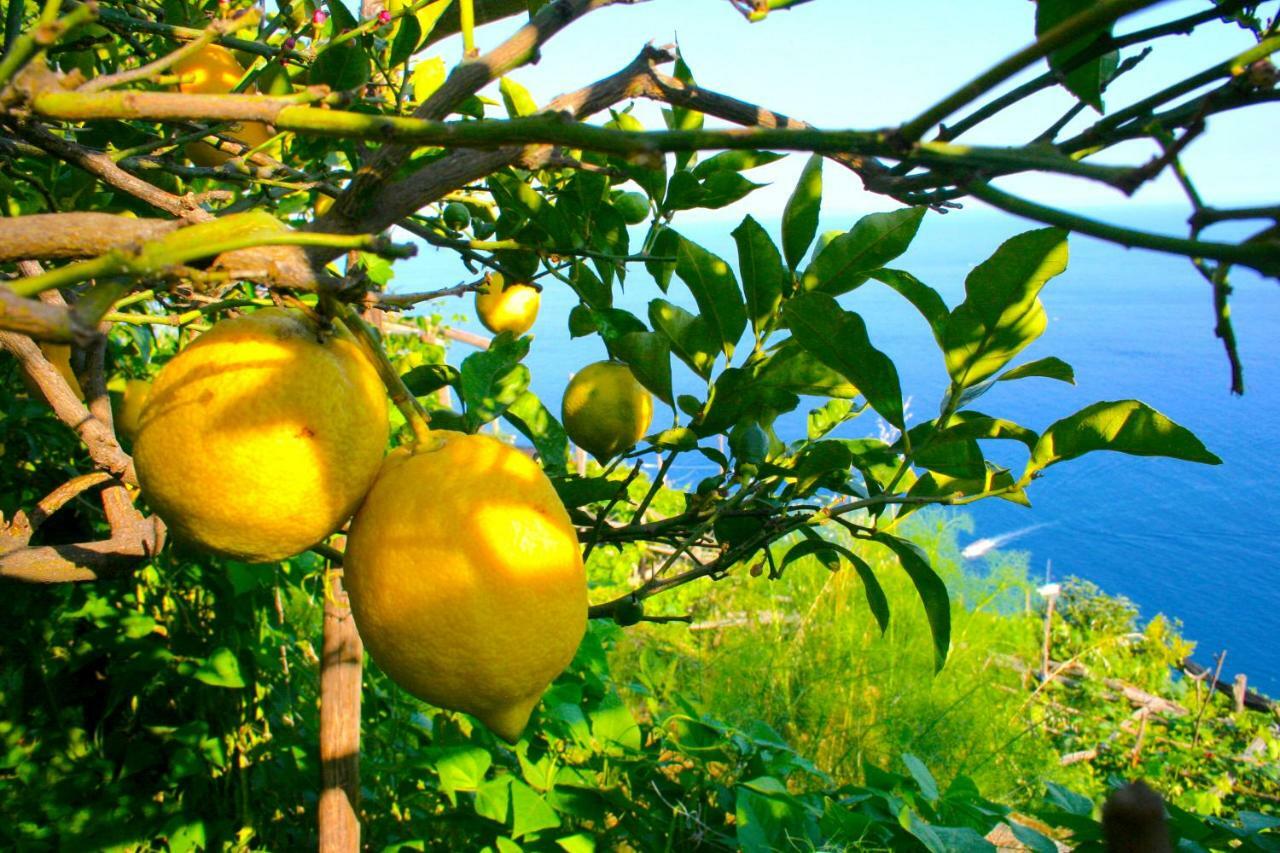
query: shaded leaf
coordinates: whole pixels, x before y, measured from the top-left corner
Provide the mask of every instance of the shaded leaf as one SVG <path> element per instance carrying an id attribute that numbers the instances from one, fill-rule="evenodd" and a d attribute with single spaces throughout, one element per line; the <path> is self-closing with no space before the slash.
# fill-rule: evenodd
<path id="1" fill-rule="evenodd" d="M 887 598 L 874 572 L 867 563 L 847 548 L 823 539 L 807 539 L 792 547 L 784 558 L 783 567 L 797 559 L 807 556 L 820 556 L 823 551 L 834 552 L 848 561 L 859 575 L 863 583 L 868 605 L 882 633 L 887 630 L 890 618 L 890 610 Z"/>
<path id="2" fill-rule="evenodd" d="M 783 253 L 790 268 L 794 271 L 803 258 L 816 233 L 821 205 L 823 156 L 814 153 L 809 159 L 803 169 L 798 182 L 784 209 L 782 219 Z"/>
<path id="3" fill-rule="evenodd" d="M 312 85 L 326 85 L 336 91 L 346 91 L 358 88 L 370 80 L 370 60 L 366 52 L 356 39 L 350 39 L 320 51 L 309 68 L 309 79 Z"/>
<path id="4" fill-rule="evenodd" d="M 460 372 L 451 365 L 443 364 L 425 364 L 412 368 L 401 377 L 409 391 L 415 396 L 420 397 L 428 395 L 448 385 L 458 386 L 460 379 Z"/>
<path id="5" fill-rule="evenodd" d="M 734 347 L 745 329 L 747 321 L 745 305 L 734 274 L 725 261 L 689 240 L 680 238 L 676 253 L 676 273 L 686 284 L 696 300 L 701 314 L 718 338 L 722 350 L 731 358 Z"/>
<path id="6" fill-rule="evenodd" d="M 874 538 L 892 550 L 915 586 L 923 604 L 933 639 L 935 652 L 935 669 L 940 671 L 946 661 L 950 645 L 951 618 L 949 596 L 943 581 L 929 563 L 923 552 L 915 544 L 883 532 L 877 532 Z"/>
<path id="7" fill-rule="evenodd" d="M 654 330 L 662 334 L 670 344 L 672 351 L 696 373 L 704 378 L 709 377 L 719 349 L 719 345 L 714 332 L 703 318 L 661 299 L 653 299 L 649 305 L 649 318 Z"/>
<path id="8" fill-rule="evenodd" d="M 917 207 L 864 216 L 851 230 L 833 239 L 815 258 L 805 271 L 801 279 L 803 289 L 810 291 L 816 290 L 833 295 L 845 293 L 865 282 L 871 272 L 883 266 L 906 251 L 916 234 L 927 208 Z"/>
<path id="9" fill-rule="evenodd" d="M 787 301 L 784 306 L 784 315 L 796 341 L 806 350 L 851 381 L 877 412 L 893 425 L 903 430 L 905 424 L 900 384 L 896 368 L 888 356 L 873 347 L 867 335 L 865 324 L 858 314 L 842 310 L 833 297 L 819 293 L 811 293 Z"/>
<path id="10" fill-rule="evenodd" d="M 787 273 L 777 248 L 762 226 L 748 215 L 732 233 L 738 248 L 739 267 L 749 318 L 754 329 L 760 332 L 773 318 L 781 302 L 784 282 Z"/>
<path id="11" fill-rule="evenodd" d="M 883 268 L 871 272 L 871 277 L 890 287 L 909 301 L 927 321 L 936 340 L 941 346 L 946 322 L 950 312 L 941 296 L 934 289 L 911 274 L 902 270 Z"/>
<path id="12" fill-rule="evenodd" d="M 636 331 L 620 336 L 614 348 L 615 353 L 630 367 L 633 374 L 641 384 L 668 405 L 673 405 L 672 380 L 670 357 L 671 351 L 669 343 L 662 335 L 647 331 Z"/>
<path id="13" fill-rule="evenodd" d="M 564 475 L 569 451 L 567 435 L 563 427 L 535 394 L 525 390 L 502 414 L 518 431 L 531 441 L 537 452 L 543 468 L 552 476 Z"/>

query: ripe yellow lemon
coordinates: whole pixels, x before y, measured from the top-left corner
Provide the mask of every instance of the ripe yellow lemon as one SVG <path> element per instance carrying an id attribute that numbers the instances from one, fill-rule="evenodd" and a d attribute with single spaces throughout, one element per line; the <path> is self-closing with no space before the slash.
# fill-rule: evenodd
<path id="1" fill-rule="evenodd" d="M 432 704 L 473 714 L 504 740 L 517 741 L 545 688 L 570 662 L 584 634 L 587 617 L 586 581 L 577 535 L 552 485 L 534 460 L 492 437 L 440 431 L 431 433 L 437 445 L 392 451 L 351 525 L 344 560 L 345 581 L 356 623 L 373 660 L 403 688 Z"/>
<path id="2" fill-rule="evenodd" d="M 322 331 L 298 311 L 267 309 L 218 323 L 170 361 L 155 378 L 140 417 L 133 455 L 142 492 L 174 533 L 209 550 L 249 562 L 274 561 L 300 552 L 334 532 L 351 515 L 376 475 L 386 448 L 389 429 L 385 391 L 373 366 L 351 338 Z"/>
<path id="3" fill-rule="evenodd" d="M 137 437 L 141 413 L 151 389 L 151 381 L 139 379 L 129 379 L 125 384 L 124 390 L 114 414 L 116 431 L 119 436 L 131 442 Z"/>
<path id="4" fill-rule="evenodd" d="M 652 397 L 639 383 L 625 364 L 613 361 L 600 361 L 585 367 L 574 376 L 566 389 L 562 402 L 562 420 L 567 433 L 576 445 L 586 450 L 602 463 L 633 447 L 647 431 L 652 417 Z"/>
<path id="5" fill-rule="evenodd" d="M 174 73 L 180 76 L 179 91 L 188 94 L 228 94 L 246 72 L 231 51 L 217 44 L 210 44 L 195 54 L 178 61 L 173 66 Z M 219 166 L 232 159 L 232 155 L 203 142 L 193 142 L 184 146 L 184 153 L 195 165 L 207 167 Z M 256 147 L 268 141 L 273 135 L 267 126 L 259 122 L 242 122 L 221 134 L 252 147 Z M 256 92 L 256 88 L 250 86 L 247 92 Z"/>
<path id="6" fill-rule="evenodd" d="M 493 273 L 485 289 L 476 292 L 475 304 L 477 313 L 484 326 L 490 331 L 496 334 L 509 331 L 518 336 L 523 335 L 535 323 L 540 303 L 540 292 L 530 285 L 519 283 L 506 284 L 502 274 Z"/>

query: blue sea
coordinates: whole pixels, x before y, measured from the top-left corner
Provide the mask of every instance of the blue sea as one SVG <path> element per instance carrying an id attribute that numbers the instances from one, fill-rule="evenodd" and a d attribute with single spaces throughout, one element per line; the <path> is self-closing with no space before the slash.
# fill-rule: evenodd
<path id="1" fill-rule="evenodd" d="M 1048 330 L 1014 362 L 1055 355 L 1075 367 L 1076 386 L 1040 378 L 999 384 L 972 408 L 1040 430 L 1095 401 L 1138 398 L 1195 432 L 1224 462 L 1220 467 L 1100 452 L 1052 468 L 1028 490 L 1033 509 L 991 499 L 965 508 L 976 522 L 971 539 L 996 538 L 1007 548 L 1029 552 L 1033 576 L 1080 576 L 1137 602 L 1146 618 L 1160 612 L 1181 621 L 1204 664 L 1225 649 L 1224 679 L 1244 671 L 1251 686 L 1276 696 L 1280 689 L 1280 470 L 1273 461 L 1280 425 L 1280 286 L 1242 269 L 1233 272 L 1232 315 L 1244 365 L 1246 394 L 1234 397 L 1223 347 L 1215 335 L 1210 288 L 1184 259 L 1072 236 L 1068 271 L 1048 283 L 1041 296 L 1049 316 Z M 840 300 L 865 318 L 872 342 L 897 362 L 912 423 L 934 417 L 947 381 L 942 359 L 922 318 L 894 292 L 872 281 Z M 965 274 L 1007 238 L 1035 225 L 981 209 L 928 215 L 912 248 L 894 263 L 937 289 L 951 307 L 962 300 Z M 565 318 L 575 299 L 567 287 L 549 279 L 528 362 L 535 391 L 554 412 L 571 371 L 606 355 L 598 338 L 570 340 Z M 428 290 L 473 279 L 450 254 L 423 247 L 420 256 L 399 267 L 392 291 Z M 736 265 L 731 221 L 677 224 L 678 231 Z M 634 266 L 616 303 L 644 318 L 649 299 L 662 295 L 640 265 Z M 1178 211 L 1151 208 L 1125 213 L 1129 225 L 1183 234 Z M 444 316 L 467 315 L 457 326 L 482 333 L 468 298 L 436 306 Z M 784 441 L 804 436 L 806 412 L 816 400 L 776 424 Z M 676 393 L 706 391 L 694 375 L 674 359 Z M 692 455 L 670 475 L 682 485 L 707 474 Z M 1020 470 L 1023 463 L 1009 448 L 987 445 L 993 460 Z M 874 414 L 850 423 L 851 434 L 876 435 Z M 676 278 L 667 299 L 692 308 L 692 297 Z M 824 217 L 821 230 L 849 228 L 857 216 Z M 661 409 L 655 416 L 655 429 L 665 426 L 673 413 Z M 1226 239 L 1233 231 L 1223 227 L 1208 236 Z M 762 223 L 777 239 L 779 223 Z"/>

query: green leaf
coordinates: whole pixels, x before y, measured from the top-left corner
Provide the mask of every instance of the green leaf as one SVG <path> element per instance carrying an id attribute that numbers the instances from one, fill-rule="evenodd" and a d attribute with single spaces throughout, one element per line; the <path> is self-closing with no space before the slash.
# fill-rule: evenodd
<path id="1" fill-rule="evenodd" d="M 643 386 L 669 405 L 673 405 L 672 380 L 670 356 L 672 349 L 664 336 L 648 331 L 637 331 L 621 336 L 614 349 L 617 355 L 628 364 L 636 378 Z"/>
<path id="2" fill-rule="evenodd" d="M 594 837 L 584 832 L 556 839 L 556 844 L 568 853 L 595 853 L 596 847 Z"/>
<path id="3" fill-rule="evenodd" d="M 332 17 L 335 33 L 355 28 L 358 24 L 357 18 L 351 13 L 342 0 L 326 0 L 326 4 Z"/>
<path id="4" fill-rule="evenodd" d="M 916 234 L 926 211 L 925 207 L 913 207 L 890 212 L 870 214 L 859 220 L 851 230 L 835 238 L 822 249 L 805 271 L 801 279 L 803 289 L 809 291 L 817 290 L 832 295 L 839 295 L 855 288 L 865 282 L 872 271 L 879 269 L 906 251 Z"/>
<path id="5" fill-rule="evenodd" d="M 618 492 L 618 483 L 603 477 L 585 478 L 571 476 L 553 478 L 552 482 L 562 503 L 568 508 L 574 508 L 611 499 Z"/>
<path id="6" fill-rule="evenodd" d="M 442 57 L 431 57 L 420 61 L 416 64 L 410 78 L 414 99 L 419 102 L 424 101 L 442 85 L 446 77 L 445 65 Z"/>
<path id="7" fill-rule="evenodd" d="M 525 87 L 511 78 L 504 75 L 499 82 L 500 94 L 509 117 L 514 118 L 533 115 L 538 112 L 538 107 L 531 95 Z"/>
<path id="8" fill-rule="evenodd" d="M 871 567 L 863 560 L 847 548 L 823 539 L 808 539 L 792 547 L 784 558 L 782 568 L 797 559 L 812 555 L 816 556 L 825 551 L 836 552 L 852 565 L 862 581 L 869 608 L 879 627 L 882 634 L 887 630 L 890 618 L 890 610 L 887 598 L 879 581 Z"/>
<path id="9" fill-rule="evenodd" d="M 1041 377 L 1053 379 L 1075 385 L 1075 380 L 1073 368 L 1063 360 L 1052 356 L 1030 362 L 1008 370 L 998 377 L 998 381 L 1006 381 L 1029 377 Z"/>
<path id="10" fill-rule="evenodd" d="M 1038 294 L 1048 280 L 1065 270 L 1067 263 L 1067 233 L 1056 227 L 1021 233 L 1002 244 L 992 256 L 974 269 L 965 280 L 966 298 L 951 314 L 947 321 L 943 342 L 947 370 L 957 388 L 975 385 L 998 371 L 1013 357 L 1042 333 L 1047 321 Z"/>
<path id="11" fill-rule="evenodd" d="M 1058 846 L 1053 840 L 1034 829 L 1015 820 L 1006 820 L 1006 824 L 1017 840 L 1032 853 L 1058 853 Z"/>
<path id="12" fill-rule="evenodd" d="M 629 751 L 638 751 L 641 746 L 641 734 L 639 726 L 628 707 L 615 694 L 611 694 L 602 701 L 598 707 L 589 712 L 592 734 L 602 744 L 611 744 Z"/>
<path id="13" fill-rule="evenodd" d="M 671 110 L 663 110 L 668 128 L 672 130 L 699 130 L 703 127 L 704 117 L 702 113 L 681 107 L 676 107 Z M 689 86 L 695 86 L 695 79 L 682 54 L 677 59 L 673 71 L 673 75 L 676 79 Z M 677 153 L 675 159 L 677 170 L 685 170 L 694 158 L 695 152 L 689 151 Z"/>
<path id="14" fill-rule="evenodd" d="M 421 41 L 423 33 L 421 24 L 415 16 L 405 16 L 398 22 L 388 57 L 388 65 L 392 67 L 398 66 L 410 58 Z"/>
<path id="15" fill-rule="evenodd" d="M 460 372 L 451 365 L 443 364 L 425 364 L 411 369 L 401 377 L 409 391 L 415 396 L 420 397 L 428 395 L 448 385 L 457 386 L 460 381 Z"/>
<path id="16" fill-rule="evenodd" d="M 494 339 L 489 349 L 473 353 L 463 360 L 460 372 L 460 392 L 466 404 L 466 421 L 469 432 L 498 417 L 527 390 L 530 379 L 529 369 L 519 362 L 528 352 L 530 341 L 527 337 L 516 339 L 508 332 Z"/>
<path id="17" fill-rule="evenodd" d="M 336 91 L 348 91 L 364 85 L 370 78 L 370 60 L 366 52 L 356 39 L 350 39 L 320 51 L 310 66 L 309 79 L 312 85 L 326 85 Z"/>
<path id="18" fill-rule="evenodd" d="M 245 688 L 246 684 L 242 676 L 237 658 L 234 652 L 224 646 L 216 649 L 198 666 L 192 675 L 199 681 L 212 686 L 233 689 Z"/>
<path id="19" fill-rule="evenodd" d="M 512 836 L 517 839 L 530 834 L 560 826 L 560 820 L 546 800 L 526 784 L 518 780 L 512 780 L 510 790 L 513 817 L 512 826 Z"/>
<path id="20" fill-rule="evenodd" d="M 1069 71 L 1066 70 L 1073 58 L 1079 55 L 1098 39 L 1111 34 L 1111 24 L 1074 40 L 1050 54 L 1048 60 L 1050 68 L 1059 74 L 1064 86 L 1075 96 L 1101 113 L 1104 109 L 1102 98 L 1102 89 L 1114 72 L 1117 53 L 1113 51 L 1090 60 Z M 1038 0 L 1036 12 L 1036 35 L 1040 36 L 1074 16 L 1087 10 L 1096 0 Z"/>
<path id="21" fill-rule="evenodd" d="M 778 250 L 764 228 L 748 215 L 732 233 L 737 245 L 741 278 L 749 317 L 754 329 L 759 333 L 768 326 L 782 300 L 783 285 L 787 273 Z"/>
<path id="22" fill-rule="evenodd" d="M 646 269 L 665 294 L 676 267 L 675 259 L 681 239 L 677 232 L 669 228 L 663 227 L 650 242 L 649 258 L 671 258 L 671 261 L 646 259 L 645 264 Z"/>
<path id="23" fill-rule="evenodd" d="M 555 417 L 531 391 L 524 391 L 504 412 L 503 417 L 533 443 L 543 468 L 552 476 L 561 476 L 565 474 L 569 450 L 567 435 L 563 427 Z"/>
<path id="24" fill-rule="evenodd" d="M 1089 817 L 1093 815 L 1094 805 L 1090 799 L 1053 782 L 1046 782 L 1046 800 L 1051 804 L 1069 814 L 1079 817 Z"/>
<path id="25" fill-rule="evenodd" d="M 784 154 L 766 151 L 746 150 L 728 150 L 715 155 L 698 164 L 691 172 L 696 178 L 703 179 L 718 171 L 743 171 L 772 163 L 784 158 Z"/>
<path id="26" fill-rule="evenodd" d="M 865 324 L 858 314 L 842 310 L 834 298 L 820 293 L 811 293 L 787 301 L 783 309 L 785 318 L 795 340 L 807 351 L 851 381 L 878 413 L 894 426 L 904 430 L 905 424 L 900 383 L 896 368 L 888 356 L 873 347 L 867 335 Z"/>
<path id="27" fill-rule="evenodd" d="M 871 277 L 890 287 L 909 301 L 927 321 L 936 340 L 941 346 L 946 322 L 950 312 L 941 296 L 934 289 L 911 274 L 901 270 L 882 268 L 870 273 Z"/>
<path id="28" fill-rule="evenodd" d="M 807 437 L 812 441 L 820 438 L 840 424 L 854 416 L 853 404 L 852 400 L 844 399 L 834 399 L 819 407 L 809 411 L 807 422 Z"/>
<path id="29" fill-rule="evenodd" d="M 935 652 L 935 670 L 940 671 L 946 661 L 950 645 L 951 620 L 949 596 L 943 581 L 929 563 L 922 551 L 915 544 L 880 531 L 874 538 L 892 550 L 915 586 L 923 604 L 933 639 Z"/>
<path id="30" fill-rule="evenodd" d="M 653 299 L 649 305 L 649 319 L 655 330 L 667 339 L 673 352 L 696 373 L 705 379 L 709 378 L 719 348 L 715 333 L 703 317 L 695 315 L 662 299 Z"/>
<path id="31" fill-rule="evenodd" d="M 681 237 L 676 252 L 676 273 L 686 284 L 696 300 L 700 313 L 718 338 L 720 348 L 731 358 L 735 345 L 744 332 L 747 322 L 745 305 L 734 274 L 725 261 L 698 245 Z"/>
<path id="32" fill-rule="evenodd" d="M 783 252 L 790 270 L 796 269 L 816 234 L 821 206 L 823 156 L 814 153 L 806 162 L 796 187 L 784 208 L 782 221 Z"/>
<path id="33" fill-rule="evenodd" d="M 1207 464 L 1221 464 L 1221 459 L 1207 449 L 1195 435 L 1154 409 L 1136 400 L 1096 403 L 1051 425 L 1041 436 L 1034 449 L 1025 476 L 1059 462 L 1075 458 L 1092 451 L 1106 450 L 1141 456 L 1160 456 Z"/>
<path id="34" fill-rule="evenodd" d="M 908 771 L 920 789 L 922 794 L 928 802 L 935 803 L 940 795 L 937 783 L 925 764 L 917 757 L 905 752 L 902 757 L 904 763 L 907 767 Z"/>
<path id="35" fill-rule="evenodd" d="M 511 811 L 511 785 L 515 780 L 509 775 L 502 775 L 484 782 L 477 788 L 474 806 L 476 814 L 504 825 L 508 824 L 508 817 Z"/>
<path id="36" fill-rule="evenodd" d="M 948 428 L 934 436 L 934 441 L 945 441 L 957 439 L 1006 439 L 1018 441 L 1033 449 L 1039 437 L 1034 431 L 1007 420 L 995 418 L 971 411 L 957 412 Z"/>
<path id="37" fill-rule="evenodd" d="M 699 207 L 709 209 L 720 209 L 736 202 L 765 185 L 754 182 L 735 172 L 721 171 L 712 173 L 703 180 L 700 188 Z"/>
<path id="38" fill-rule="evenodd" d="M 445 749 L 434 761 L 434 767 L 439 777 L 440 787 L 452 802 L 456 804 L 456 791 L 476 791 L 484 782 L 486 774 L 492 763 L 492 758 L 488 750 L 475 746 L 459 746 Z M 505 808 L 502 818 L 493 818 L 505 822 Z"/>
<path id="39" fill-rule="evenodd" d="M 847 400 L 854 398 L 859 394 L 859 389 L 841 374 L 801 347 L 793 337 L 782 342 L 762 361 L 756 363 L 751 369 L 751 390 L 757 392 L 776 389 L 799 395 L 832 397 Z"/>
<path id="40" fill-rule="evenodd" d="M 697 445 L 699 439 L 696 433 L 687 428 L 678 427 L 665 430 L 657 434 L 647 437 L 646 440 L 656 448 L 683 451 L 693 450 Z"/>

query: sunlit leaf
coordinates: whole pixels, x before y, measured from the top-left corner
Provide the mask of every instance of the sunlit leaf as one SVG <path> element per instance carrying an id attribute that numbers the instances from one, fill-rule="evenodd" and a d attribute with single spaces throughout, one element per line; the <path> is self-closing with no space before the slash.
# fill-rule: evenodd
<path id="1" fill-rule="evenodd" d="M 737 245 L 740 271 L 749 317 L 753 327 L 759 332 L 772 320 L 782 299 L 783 285 L 787 273 L 777 248 L 763 228 L 751 216 L 747 216 L 732 233 Z"/>
<path id="2" fill-rule="evenodd" d="M 1221 459 L 1207 449 L 1195 435 L 1154 409 L 1136 400 L 1096 403 L 1067 418 L 1055 422 L 1041 436 L 1033 451 L 1027 470 L 1028 474 L 1093 451 L 1106 450 L 1141 456 L 1161 456 L 1207 464 L 1221 464 Z"/>
<path id="3" fill-rule="evenodd" d="M 783 253 L 790 268 L 794 270 L 803 258 L 816 233 L 820 212 L 822 189 L 822 176 L 823 156 L 814 153 L 807 161 L 798 182 L 783 211 L 782 223 Z"/>
<path id="4" fill-rule="evenodd" d="M 1001 381 L 1005 381 L 1031 377 L 1040 377 L 1053 379 L 1075 385 L 1075 380 L 1073 368 L 1063 360 L 1051 356 L 1024 364 L 1006 371 L 997 378 Z"/>
<path id="5" fill-rule="evenodd" d="M 859 220 L 851 230 L 835 238 L 822 249 L 803 273 L 801 283 L 805 290 L 837 295 L 847 292 L 865 282 L 872 271 L 879 269 L 906 251 L 917 233 L 926 210 L 923 206 L 867 215 Z"/>

